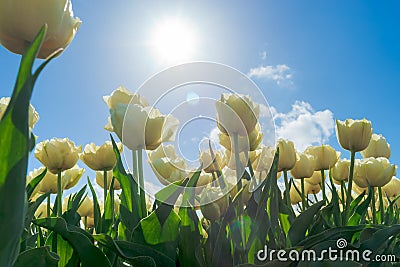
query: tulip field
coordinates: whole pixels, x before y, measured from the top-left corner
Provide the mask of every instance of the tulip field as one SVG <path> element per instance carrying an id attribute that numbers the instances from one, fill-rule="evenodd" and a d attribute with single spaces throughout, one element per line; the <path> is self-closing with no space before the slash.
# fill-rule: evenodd
<path id="1" fill-rule="evenodd" d="M 0 266 L 28 267 L 65 266 L 69 267 L 176 266 L 192 267 L 223 266 L 400 266 L 400 180 L 396 178 L 396 166 L 390 162 L 391 147 L 383 136 L 374 133 L 373 122 L 363 119 L 336 120 L 336 134 L 338 143 L 346 152 L 342 154 L 329 145 L 310 146 L 303 151 L 296 151 L 292 140 L 279 139 L 272 147 L 262 144 L 264 132 L 259 122 L 260 106 L 252 97 L 239 94 L 223 94 L 215 105 L 220 148 L 216 149 L 211 146 L 199 154 L 200 167 L 189 169 L 169 142 L 174 139 L 179 122 L 174 116 L 161 113 L 158 109 L 151 107 L 143 96 L 120 87 L 103 99 L 110 112 L 105 130 L 110 131 L 110 139 L 102 144 L 89 143 L 83 147 L 66 138 L 54 138 L 42 141 L 37 141 L 33 130 L 39 116 L 30 101 L 35 82 L 48 63 L 63 52 L 57 49 L 54 53 L 41 50 L 46 33 L 45 25 L 32 42 L 24 49 L 12 96 L 0 100 L 0 235 Z M 151 198 L 145 188 L 143 164 L 148 164 L 163 187 Z M 28 169 L 28 155 L 33 155 L 43 166 L 37 169 Z M 122 156 L 127 149 L 132 155 L 133 169 L 129 170 Z M 48 57 L 37 69 L 33 70 L 36 57 Z M 95 177 L 82 177 L 85 169 L 94 170 Z M 95 189 L 94 180 L 102 189 L 102 196 Z M 74 187 L 74 193 L 67 195 L 63 191 Z M 77 182 L 83 179 L 85 186 L 79 187 Z M 75 165 L 81 159 L 84 169 Z M 142 158 L 145 151 L 149 159 Z M 136 134 L 126 137 L 126 132 Z"/>

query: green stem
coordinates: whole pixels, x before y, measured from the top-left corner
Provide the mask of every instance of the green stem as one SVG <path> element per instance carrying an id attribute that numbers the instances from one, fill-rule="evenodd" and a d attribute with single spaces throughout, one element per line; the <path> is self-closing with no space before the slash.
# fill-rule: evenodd
<path id="1" fill-rule="evenodd" d="M 114 185 L 110 186 L 109 192 L 110 196 L 111 208 L 112 206 L 111 213 L 112 223 L 114 223 L 115 215 L 114 216 L 115 212 L 114 196 L 114 190 L 113 186 Z"/>
<path id="2" fill-rule="evenodd" d="M 45 217 L 50 217 L 51 215 L 50 214 L 51 210 L 50 206 L 51 204 L 50 193 L 47 197 L 47 216 Z"/>
<path id="3" fill-rule="evenodd" d="M 290 193 L 289 182 L 288 177 L 287 170 L 283 170 L 284 175 L 285 189 L 285 200 L 288 207 L 292 206 L 291 205 L 290 200 Z"/>
<path id="4" fill-rule="evenodd" d="M 322 182 L 321 180 L 321 185 L 323 200 L 325 200 L 325 202 L 327 198 L 326 197 L 325 181 L 325 174 L 324 170 L 321 170 L 321 176 Z"/>
<path id="5" fill-rule="evenodd" d="M 371 187 L 372 195 L 372 199 L 370 205 L 371 203 L 370 207 L 372 211 L 372 216 L 373 224 L 376 224 L 377 223 L 376 218 L 375 200 L 375 192 L 374 187 Z"/>
<path id="6" fill-rule="evenodd" d="M 143 169 L 143 160 L 142 156 L 143 152 L 142 149 L 139 149 L 138 152 L 138 174 L 140 190 L 140 202 L 142 213 L 142 218 L 146 217 L 147 215 L 147 210 L 146 205 L 144 180 Z"/>
<path id="7" fill-rule="evenodd" d="M 344 181 L 342 180 L 340 181 L 341 191 L 341 201 L 343 208 L 345 204 L 345 194 L 344 189 L 345 191 L 344 187 L 345 189 L 344 185 Z"/>
<path id="8" fill-rule="evenodd" d="M 346 197 L 345 214 L 344 222 L 347 222 L 349 218 L 350 212 L 350 207 L 352 199 L 352 193 L 351 195 L 352 190 L 353 176 L 354 172 L 355 154 L 356 152 L 351 151 L 351 157 L 350 168 L 348 185 Z"/>
<path id="9" fill-rule="evenodd" d="M 378 187 L 379 201 L 380 217 L 380 223 L 383 223 L 384 213 L 383 199 L 382 192 L 382 187 Z"/>
<path id="10" fill-rule="evenodd" d="M 107 171 L 105 170 L 103 170 L 103 187 L 104 201 L 103 206 L 104 204 L 103 208 L 104 212 L 106 209 L 106 204 L 107 192 L 108 182 L 107 175 Z"/>
<path id="11" fill-rule="evenodd" d="M 302 177 L 301 182 L 301 189 L 302 205 L 302 211 L 304 211 L 306 206 L 305 195 L 305 191 L 304 180 Z"/>
<path id="12" fill-rule="evenodd" d="M 138 163 L 137 152 L 136 150 L 132 150 L 132 154 L 133 170 L 133 175 L 137 182 L 137 187 L 138 185 L 137 192 L 139 199 L 137 198 L 134 199 L 137 201 L 138 212 L 140 217 L 141 215 L 141 218 L 143 213 L 142 211 L 142 207 L 140 201 L 140 184 L 138 172 Z"/>
<path id="13" fill-rule="evenodd" d="M 84 227 L 86 231 L 87 228 L 87 216 L 85 216 L 84 219 Z"/>
<path id="14" fill-rule="evenodd" d="M 62 213 L 62 193 L 63 195 L 62 188 L 61 173 L 61 169 L 58 170 L 57 181 L 57 185 L 58 189 L 57 194 L 57 216 L 60 217 L 61 217 Z"/>

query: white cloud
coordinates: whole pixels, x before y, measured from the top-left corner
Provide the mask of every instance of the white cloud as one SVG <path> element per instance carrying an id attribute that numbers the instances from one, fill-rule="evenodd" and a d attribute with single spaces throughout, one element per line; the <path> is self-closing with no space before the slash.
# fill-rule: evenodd
<path id="1" fill-rule="evenodd" d="M 260 56 L 262 60 L 266 60 L 267 56 L 267 55 L 266 51 L 262 51 L 260 54 Z"/>
<path id="2" fill-rule="evenodd" d="M 334 123 L 333 114 L 330 110 L 318 111 L 316 113 L 309 103 L 302 101 L 297 101 L 292 105 L 292 109 L 287 113 L 278 113 L 275 108 L 271 108 L 272 113 L 273 113 L 276 125 L 276 133 L 278 138 L 285 138 L 293 141 L 297 150 L 302 151 L 307 147 L 311 145 L 315 145 L 327 142 L 334 131 Z"/>
<path id="3" fill-rule="evenodd" d="M 275 66 L 271 65 L 262 66 L 250 69 L 247 75 L 251 78 L 267 78 L 267 79 L 275 81 L 279 86 L 285 87 L 289 87 L 293 85 L 292 77 L 291 68 L 285 64 L 280 64 Z"/>

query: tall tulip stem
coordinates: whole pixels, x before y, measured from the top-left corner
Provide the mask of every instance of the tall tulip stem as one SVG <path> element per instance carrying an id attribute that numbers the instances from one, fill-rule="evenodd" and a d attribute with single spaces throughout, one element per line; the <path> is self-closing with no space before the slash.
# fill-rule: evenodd
<path id="1" fill-rule="evenodd" d="M 288 177 L 287 170 L 283 170 L 284 175 L 285 189 L 285 200 L 288 207 L 291 207 L 290 198 L 290 193 L 289 182 Z"/>
<path id="2" fill-rule="evenodd" d="M 146 205 L 144 180 L 143 169 L 143 159 L 142 157 L 143 151 L 144 150 L 140 149 L 138 151 L 138 175 L 140 190 L 140 203 L 142 212 L 142 216 L 143 218 L 147 216 L 147 210 Z"/>
<path id="3" fill-rule="evenodd" d="M 327 201 L 326 200 L 326 191 L 325 186 L 326 188 L 325 181 L 325 171 L 323 170 L 321 170 L 321 185 L 323 200 Z"/>
<path id="4" fill-rule="evenodd" d="M 378 187 L 379 204 L 380 218 L 380 223 L 383 223 L 384 213 L 383 198 L 382 191 L 382 187 Z"/>
<path id="5" fill-rule="evenodd" d="M 375 203 L 376 205 L 375 200 L 376 202 L 375 197 L 375 188 L 373 187 L 371 187 L 371 191 L 373 192 L 369 192 L 372 194 L 371 204 L 370 202 L 371 206 L 370 207 L 372 211 L 372 218 L 373 224 L 376 224 L 377 223 L 376 216 L 376 212 Z"/>
<path id="6" fill-rule="evenodd" d="M 351 195 L 352 189 L 353 177 L 354 173 L 355 155 L 356 152 L 352 151 L 351 152 L 351 158 L 349 175 L 349 179 L 346 197 L 345 216 L 344 222 L 347 222 L 349 218 L 350 214 L 350 207 L 352 199 L 352 193 Z"/>
<path id="7" fill-rule="evenodd" d="M 50 206 L 51 202 L 50 197 L 50 193 L 47 197 L 47 216 L 45 217 L 50 217 Z"/>
<path id="8" fill-rule="evenodd" d="M 340 181 L 341 189 L 341 199 L 342 205 L 345 205 L 345 191 L 344 193 L 345 189 L 345 185 L 343 180 Z"/>
<path id="9" fill-rule="evenodd" d="M 301 181 L 301 190 L 302 206 L 302 211 L 304 211 L 306 207 L 305 193 L 305 189 L 304 178 L 302 178 Z"/>
<path id="10" fill-rule="evenodd" d="M 104 210 L 103 208 L 104 212 L 106 210 L 106 206 L 107 190 L 108 183 L 107 176 L 107 171 L 105 170 L 103 170 L 103 186 L 104 202 L 103 206 Z"/>
<path id="11" fill-rule="evenodd" d="M 60 217 L 61 217 L 62 213 L 62 194 L 63 194 L 62 190 L 61 169 L 58 169 L 57 182 L 57 189 L 58 187 L 57 194 L 57 216 Z"/>
<path id="12" fill-rule="evenodd" d="M 139 199 L 136 199 L 138 207 L 138 212 L 141 217 L 142 215 L 142 209 L 140 201 L 140 185 L 140 181 L 138 173 L 138 161 L 137 152 L 136 150 L 132 150 L 132 157 L 133 171 L 133 175 L 137 182 L 137 186 L 138 186 L 137 190 L 139 198 Z"/>

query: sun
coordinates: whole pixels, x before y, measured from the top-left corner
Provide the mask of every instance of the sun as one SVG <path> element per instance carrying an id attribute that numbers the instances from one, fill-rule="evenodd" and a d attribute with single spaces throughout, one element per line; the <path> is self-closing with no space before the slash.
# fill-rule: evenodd
<path id="1" fill-rule="evenodd" d="M 196 51 L 197 38 L 194 28 L 186 21 L 179 18 L 172 18 L 161 21 L 156 25 L 152 34 L 151 45 L 154 50 L 155 56 L 161 61 L 169 63 L 176 63 L 186 61 L 192 59 Z"/>

